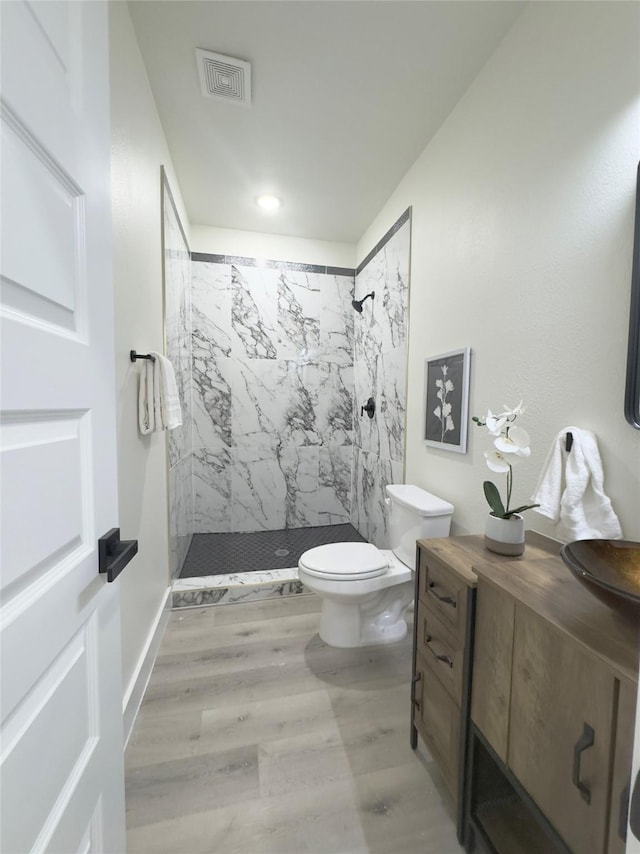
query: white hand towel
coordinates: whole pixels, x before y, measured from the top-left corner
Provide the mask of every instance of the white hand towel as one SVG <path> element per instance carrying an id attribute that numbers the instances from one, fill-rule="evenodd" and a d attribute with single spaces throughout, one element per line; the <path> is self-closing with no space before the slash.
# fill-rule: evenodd
<path id="1" fill-rule="evenodd" d="M 154 366 L 151 360 L 146 360 L 143 365 L 139 375 L 138 408 L 138 415 L 139 429 L 141 434 L 145 435 L 155 431 L 156 427 L 154 408 Z"/>
<path id="2" fill-rule="evenodd" d="M 182 424 L 182 416 L 180 400 L 174 370 L 170 361 L 159 353 L 152 353 L 156 358 L 155 368 L 159 376 L 159 387 L 160 405 L 163 428 L 167 430 L 173 430 Z"/>
<path id="3" fill-rule="evenodd" d="M 541 506 L 535 510 L 556 522 L 559 535 L 570 540 L 597 538 L 619 539 L 623 536 L 620 524 L 609 499 L 604 492 L 604 474 L 596 437 L 592 432 L 576 427 L 566 427 L 556 436 L 548 454 L 532 499 Z M 569 431 L 574 436 L 571 451 L 566 451 L 566 435 Z"/>
<path id="4" fill-rule="evenodd" d="M 153 351 L 149 354 L 154 357 L 154 361 L 148 359 L 140 373 L 140 380 L 138 402 L 138 417 L 140 433 L 144 435 L 148 433 L 174 429 L 182 424 L 182 417 L 180 401 L 174 372 L 171 363 L 162 355 Z"/>

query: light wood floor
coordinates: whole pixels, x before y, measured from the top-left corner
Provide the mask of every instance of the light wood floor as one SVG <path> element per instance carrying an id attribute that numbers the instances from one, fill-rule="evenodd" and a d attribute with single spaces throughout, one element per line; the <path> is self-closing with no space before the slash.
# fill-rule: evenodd
<path id="1" fill-rule="evenodd" d="M 329 648 L 317 637 L 320 601 L 314 596 L 297 596 L 283 599 L 173 612 L 126 755 L 128 845 L 130 854 L 205 854 L 451 854 L 462 851 L 456 841 L 452 804 L 434 763 L 414 753 L 409 747 L 409 693 L 412 641 L 351 651 Z"/>

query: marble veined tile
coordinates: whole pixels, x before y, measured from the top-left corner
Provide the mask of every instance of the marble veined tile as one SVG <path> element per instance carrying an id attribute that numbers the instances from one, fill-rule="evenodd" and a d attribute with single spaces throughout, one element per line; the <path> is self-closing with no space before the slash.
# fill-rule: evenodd
<path id="1" fill-rule="evenodd" d="M 368 361 L 362 360 L 356 363 L 354 367 L 354 422 L 355 444 L 362 449 L 370 453 L 379 454 L 380 450 L 380 432 L 381 423 L 377 412 L 380 402 L 377 398 L 377 390 L 378 386 L 377 375 L 378 357 L 374 358 Z M 373 397 L 376 405 L 376 413 L 371 420 L 367 413 L 362 413 L 362 408 L 367 402 L 369 397 Z"/>
<path id="2" fill-rule="evenodd" d="M 192 261 L 192 290 L 194 302 L 204 305 L 209 297 L 216 299 L 215 295 L 222 292 L 231 293 L 232 287 L 231 264 L 225 264 L 197 261 Z M 227 321 L 230 321 L 230 313 Z"/>
<path id="3" fill-rule="evenodd" d="M 407 371 L 405 346 L 383 354 L 378 358 L 377 387 L 376 399 L 378 403 L 377 417 L 379 428 L 379 452 L 381 457 L 400 462 L 404 459 L 405 416 L 406 410 L 406 392 L 405 388 Z"/>
<path id="4" fill-rule="evenodd" d="M 217 291 L 211 287 L 199 293 L 195 289 L 192 298 L 193 356 L 195 361 L 207 364 L 213 358 L 230 356 L 232 347 L 231 336 L 231 309 L 232 299 L 230 290 L 223 290 Z"/>
<path id="5" fill-rule="evenodd" d="M 356 314 L 351 305 L 354 295 L 355 277 L 335 276 L 326 275 L 322 277 L 320 308 L 320 360 L 346 366 L 353 365 L 353 345 L 354 325 Z"/>
<path id="6" fill-rule="evenodd" d="M 325 445 L 340 445 L 348 443 L 353 430 L 353 414 L 354 398 L 353 394 L 354 374 L 352 365 L 345 366 L 335 363 L 321 363 L 319 367 L 320 376 L 318 398 L 316 410 L 316 423 L 317 429 Z"/>
<path id="7" fill-rule="evenodd" d="M 281 359 L 294 359 L 304 364 L 317 361 L 320 341 L 320 289 L 319 280 L 324 277 L 317 274 L 294 271 L 283 271 L 280 275 L 278 282 L 277 302 L 279 339 L 277 356 Z"/>
<path id="8" fill-rule="evenodd" d="M 278 440 L 283 420 L 283 404 L 278 371 L 278 362 L 267 359 L 238 359 L 233 361 L 231 386 L 232 390 L 232 445 L 237 446 L 250 446 L 267 441 L 272 448 Z"/>
<path id="9" fill-rule="evenodd" d="M 249 602 L 303 594 L 311 595 L 298 579 L 272 583 L 237 585 L 186 590 L 179 590 L 172 593 L 172 608 L 191 607 L 198 607 L 208 605 L 220 605 Z"/>
<path id="10" fill-rule="evenodd" d="M 193 504 L 192 483 L 193 461 L 190 453 L 169 470 L 169 535 L 170 569 L 172 577 L 176 576 L 181 570 L 191 543 L 193 524 Z"/>
<path id="11" fill-rule="evenodd" d="M 232 316 L 231 325 L 232 355 L 237 358 L 260 359 L 276 359 L 278 342 L 277 319 L 277 283 L 279 271 L 264 268 L 232 266 Z"/>
<path id="12" fill-rule="evenodd" d="M 236 585 L 252 585 L 276 582 L 279 583 L 298 579 L 298 567 L 292 567 L 283 569 L 271 570 L 248 570 L 244 572 L 236 572 L 222 575 L 204 576 L 174 579 L 171 589 L 175 592 L 204 589 L 211 589 Z"/>
<path id="13" fill-rule="evenodd" d="M 341 447 L 320 447 L 319 453 L 318 492 L 317 500 L 319 525 L 341 524 L 349 522 L 351 506 L 351 485 L 354 450 L 352 445 L 345 445 Z"/>
<path id="14" fill-rule="evenodd" d="M 281 360 L 278 364 L 278 398 L 279 418 L 276 422 L 279 443 L 283 445 L 317 445 L 320 441 L 317 422 L 320 373 L 318 364 L 302 364 L 298 362 Z"/>
<path id="15" fill-rule="evenodd" d="M 371 517 L 371 512 L 376 505 L 376 496 L 379 491 L 379 456 L 356 449 L 354 459 L 354 471 L 351 513 L 351 523 L 366 540 L 380 547 L 380 543 L 376 541 L 375 520 Z"/>
<path id="16" fill-rule="evenodd" d="M 403 463 L 396 463 L 362 451 L 356 451 L 357 457 L 355 467 L 351 514 L 351 524 L 370 542 L 383 549 L 390 548 L 388 526 L 388 509 L 385 503 L 386 493 L 385 488 L 389 483 L 403 483 Z"/>
<path id="17" fill-rule="evenodd" d="M 216 451 L 205 448 L 200 448 L 193 451 L 194 507 L 193 533 L 223 533 L 232 531 L 232 514 L 231 510 L 232 494 L 232 462 L 230 450 L 219 447 Z"/>
<path id="18" fill-rule="evenodd" d="M 232 454 L 233 465 L 232 470 L 232 531 L 242 531 L 277 530 L 285 527 L 285 517 L 286 481 L 278 460 L 276 450 L 269 447 L 268 440 L 260 445 L 234 448 Z"/>
<path id="19" fill-rule="evenodd" d="M 285 507 L 285 528 L 313 527 L 318 525 L 318 467 L 319 451 L 318 447 L 292 446 L 279 447 L 278 454 L 278 461 L 286 484 Z"/>
<path id="20" fill-rule="evenodd" d="M 192 382 L 193 434 L 193 447 L 215 447 L 221 443 L 227 446 L 232 446 L 232 383 L 234 375 L 234 364 L 232 358 L 220 357 L 203 358 L 204 349 L 194 335 L 194 356 Z"/>

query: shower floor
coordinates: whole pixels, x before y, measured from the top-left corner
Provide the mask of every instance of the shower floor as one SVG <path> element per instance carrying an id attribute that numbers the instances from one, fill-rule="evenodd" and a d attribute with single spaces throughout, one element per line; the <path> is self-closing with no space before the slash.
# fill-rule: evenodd
<path id="1" fill-rule="evenodd" d="M 194 534 L 191 545 L 180 574 L 180 578 L 200 577 L 245 572 L 282 569 L 297 567 L 299 558 L 305 550 L 321 545 L 339 542 L 367 542 L 351 524 L 336 525 L 243 533 Z"/>

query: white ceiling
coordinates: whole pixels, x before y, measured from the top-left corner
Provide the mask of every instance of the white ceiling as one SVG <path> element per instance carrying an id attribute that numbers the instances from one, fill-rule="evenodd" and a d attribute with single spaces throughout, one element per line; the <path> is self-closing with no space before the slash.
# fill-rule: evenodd
<path id="1" fill-rule="evenodd" d="M 129 0 L 132 17 L 191 223 L 351 243 L 357 241 L 483 66 L 524 6 L 521 1 L 447 0 L 352 0 L 277 0 Z M 250 108 L 202 97 L 195 59 L 196 46 L 235 57 L 252 63 L 253 104 Z M 276 214 L 267 214 L 256 208 L 255 197 L 263 191 L 280 195 L 284 207 Z"/>

